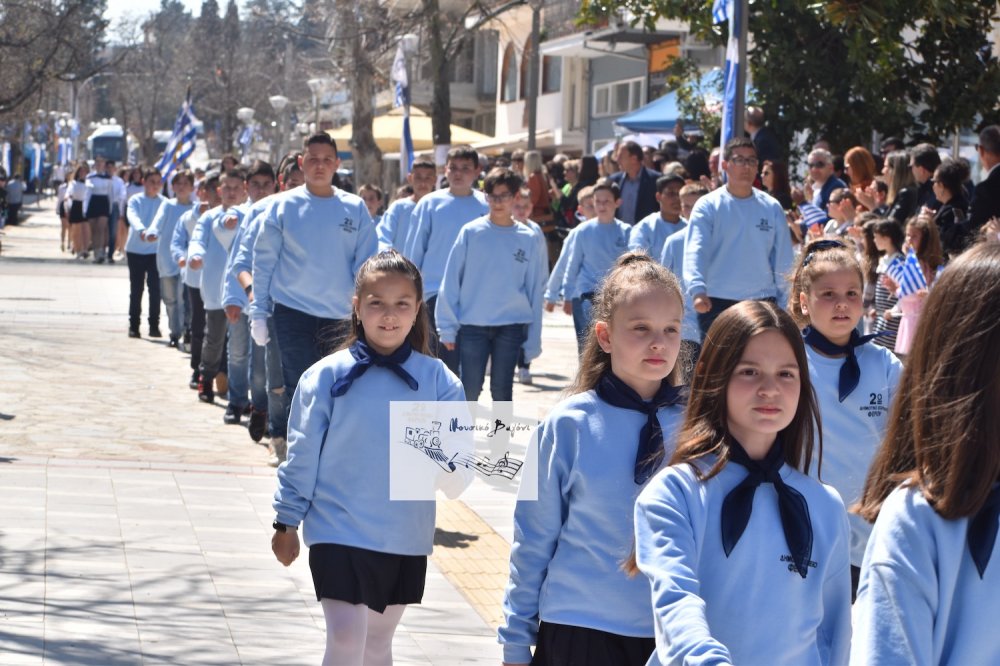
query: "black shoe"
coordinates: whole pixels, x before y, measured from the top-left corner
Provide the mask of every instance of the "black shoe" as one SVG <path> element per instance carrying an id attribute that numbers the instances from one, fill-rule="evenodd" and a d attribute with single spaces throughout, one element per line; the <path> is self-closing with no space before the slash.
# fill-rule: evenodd
<path id="1" fill-rule="evenodd" d="M 191 378 L 189 382 L 189 388 L 193 390 L 199 390 L 200 378 L 198 371 L 197 370 L 192 373 Z"/>
<path id="2" fill-rule="evenodd" d="M 251 439 L 255 442 L 260 442 L 263 437 L 266 430 L 267 422 L 267 411 L 252 410 L 249 419 L 248 428 Z"/>
<path id="3" fill-rule="evenodd" d="M 141 336 L 139 330 L 135 328 L 130 328 L 128 332 L 128 337 L 131 338 L 140 338 Z"/>
<path id="4" fill-rule="evenodd" d="M 168 346 L 172 348 L 178 348 L 179 346 L 179 340 L 178 336 L 171 335 L 169 341 Z"/>
<path id="5" fill-rule="evenodd" d="M 154 338 L 162 338 L 163 336 L 161 332 L 157 326 L 151 326 L 148 333 L 149 337 Z"/>
<path id="6" fill-rule="evenodd" d="M 115 260 L 114 260 L 113 256 L 108 256 L 107 261 L 108 264 L 115 264 Z"/>
<path id="7" fill-rule="evenodd" d="M 252 405 L 252 404 L 248 404 L 243 410 L 242 414 L 248 416 L 254 411 Z"/>
<path id="8" fill-rule="evenodd" d="M 237 407 L 230 403 L 227 407 L 224 417 L 224 423 L 228 425 L 236 425 L 240 424 L 242 409 Z"/>
<path id="9" fill-rule="evenodd" d="M 203 402 L 209 403 L 213 403 L 215 395 L 210 383 L 207 385 L 199 381 L 198 388 L 198 399 Z"/>

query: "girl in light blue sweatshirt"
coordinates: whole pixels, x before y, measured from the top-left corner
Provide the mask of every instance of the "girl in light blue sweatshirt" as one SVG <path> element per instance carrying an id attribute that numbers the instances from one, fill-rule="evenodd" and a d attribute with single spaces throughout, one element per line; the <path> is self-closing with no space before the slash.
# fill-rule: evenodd
<path id="1" fill-rule="evenodd" d="M 434 501 L 389 501 L 390 402 L 397 401 L 464 401 L 463 386 L 441 361 L 427 355 L 428 325 L 420 275 L 414 264 L 392 249 L 368 258 L 358 272 L 352 307 L 352 339 L 348 347 L 322 359 L 303 373 L 293 399 L 288 426 L 288 458 L 278 469 L 278 487 L 273 504 L 277 514 L 271 546 L 278 560 L 287 566 L 299 555 L 298 525 L 301 521 L 317 598 L 321 601 L 327 628 L 325 664 L 392 664 L 392 636 L 407 604 L 422 601 L 427 561 L 432 548 L 435 525 Z"/>
<path id="2" fill-rule="evenodd" d="M 632 541 L 632 514 L 635 497 L 673 447 L 676 427 L 681 420 L 684 396 L 677 372 L 683 304 L 679 283 L 671 273 L 642 253 L 630 253 L 620 258 L 594 297 L 594 323 L 589 333 L 572 395 L 555 407 L 539 428 L 538 500 L 517 502 L 509 580 L 504 599 L 505 623 L 498 629 L 505 664 L 561 665 L 566 664 L 640 666 L 651 657 L 654 631 L 648 584 L 641 578 L 629 578 L 620 566 L 628 557 Z"/>
<path id="3" fill-rule="evenodd" d="M 927 298 L 892 413 L 889 430 L 866 482 L 859 513 L 875 523 L 863 561 L 855 617 L 855 634 L 851 652 L 851 664 L 1000 664 L 1000 636 L 995 627 L 1000 611 L 1000 557 L 996 546 L 1000 511 L 1000 397 L 1000 355 L 1000 320 L 994 315 L 1000 307 L 1000 243 L 975 246 L 948 265 Z M 969 308 L 969 294 L 975 294 L 976 307 Z"/>
<path id="4" fill-rule="evenodd" d="M 815 403 L 802 336 L 791 317 L 777 306 L 763 301 L 744 301 L 722 312 L 709 329 L 691 384 L 691 397 L 671 465 L 657 475 L 640 495 L 635 506 L 636 564 L 651 584 L 656 633 L 656 655 L 648 664 L 792 664 L 803 666 L 846 663 L 851 635 L 848 527 L 845 509 L 836 491 L 805 475 L 813 455 Z"/>
<path id="5" fill-rule="evenodd" d="M 823 427 L 824 454 L 822 469 L 813 464 L 807 473 L 836 488 L 848 508 L 858 502 L 866 474 L 888 426 L 890 409 L 902 369 L 901 363 L 889 350 L 871 343 L 874 335 L 860 336 L 856 328 L 863 315 L 863 273 L 853 250 L 838 240 L 823 239 L 809 243 L 800 255 L 793 278 L 788 310 L 802 329 L 809 365 L 809 375 L 815 390 Z M 856 591 L 859 572 L 871 525 L 855 514 L 849 514 L 851 537 L 852 593 Z"/>

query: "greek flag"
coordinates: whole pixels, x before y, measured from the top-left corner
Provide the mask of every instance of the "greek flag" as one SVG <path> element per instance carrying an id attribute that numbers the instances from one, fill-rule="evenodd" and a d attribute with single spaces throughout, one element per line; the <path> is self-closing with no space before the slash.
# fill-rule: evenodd
<path id="1" fill-rule="evenodd" d="M 745 21 L 745 17 L 737 17 L 734 7 L 734 0 L 714 0 L 712 15 L 714 24 L 729 21 L 729 33 L 724 70 L 724 83 L 723 108 L 721 130 L 721 146 L 724 147 L 731 138 L 741 135 L 742 128 L 735 128 L 735 107 L 737 95 L 737 73 L 740 66 L 738 37 L 740 33 L 737 19 Z"/>
<path id="2" fill-rule="evenodd" d="M 44 146 L 38 143 L 33 144 L 30 176 L 29 180 L 41 180 L 43 176 L 44 158 Z"/>
<path id="3" fill-rule="evenodd" d="M 921 289 L 926 289 L 928 285 L 915 252 L 911 248 L 907 253 L 905 260 L 897 257 L 887 266 L 886 273 L 899 287 L 897 293 L 898 297 L 907 296 L 915 293 Z"/>
<path id="4" fill-rule="evenodd" d="M 825 225 L 829 218 L 820 208 L 812 204 L 804 203 L 798 205 L 799 212 L 802 214 L 802 221 L 807 228 L 815 224 Z"/>
<path id="5" fill-rule="evenodd" d="M 181 166 L 194 150 L 197 132 L 195 125 L 196 121 L 191 102 L 189 90 L 175 123 L 172 134 L 168 142 L 166 149 L 157 166 L 161 173 L 164 182 L 169 182 L 170 175 L 176 169 Z"/>
<path id="6" fill-rule="evenodd" d="M 400 107 L 404 109 L 400 149 L 400 161 L 401 183 L 405 180 L 412 167 L 414 150 L 410 126 L 410 95 L 405 56 L 402 41 L 400 41 L 393 62 L 391 72 L 391 78 L 395 83 L 395 90 L 394 107 Z"/>
<path id="7" fill-rule="evenodd" d="M 246 148 L 252 143 L 255 129 L 254 125 L 246 125 L 241 133 L 240 137 L 238 139 L 239 144 Z"/>
<path id="8" fill-rule="evenodd" d="M 2 166 L 4 175 L 8 176 L 12 175 L 12 166 L 11 159 L 12 155 L 11 144 L 8 142 L 4 142 L 0 148 L 0 166 Z"/>

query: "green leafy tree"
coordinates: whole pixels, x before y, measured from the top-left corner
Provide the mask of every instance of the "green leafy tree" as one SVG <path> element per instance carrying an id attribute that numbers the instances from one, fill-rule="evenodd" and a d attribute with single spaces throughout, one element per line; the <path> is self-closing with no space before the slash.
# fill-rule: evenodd
<path id="1" fill-rule="evenodd" d="M 989 49 L 988 35 L 997 13 L 997 2 L 978 0 L 957 3 L 940 0 L 755 0 L 750 3 L 749 29 L 752 35 L 748 58 L 755 95 L 779 136 L 788 144 L 795 132 L 806 131 L 808 142 L 823 136 L 839 149 L 868 144 L 873 133 L 921 135 L 938 142 L 958 128 L 973 127 L 981 116 L 992 114 L 1000 94 L 1000 65 Z M 626 11 L 650 29 L 660 17 L 688 21 L 693 33 L 717 45 L 725 44 L 727 26 L 711 25 L 711 0 L 584 0 L 580 13 L 581 23 L 598 23 Z"/>

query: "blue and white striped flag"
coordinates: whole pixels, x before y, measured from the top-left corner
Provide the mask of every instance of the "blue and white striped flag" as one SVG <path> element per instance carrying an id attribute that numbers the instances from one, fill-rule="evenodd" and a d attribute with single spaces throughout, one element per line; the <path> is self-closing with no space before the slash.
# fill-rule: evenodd
<path id="1" fill-rule="evenodd" d="M 729 34 L 724 71 L 724 83 L 723 104 L 720 145 L 724 147 L 731 138 L 741 135 L 742 128 L 735 127 L 735 107 L 737 95 L 737 89 L 738 69 L 741 65 L 739 58 L 739 41 L 740 27 L 736 19 L 745 20 L 745 17 L 737 17 L 734 7 L 734 0 L 714 0 L 712 12 L 714 25 L 729 21 Z"/>
<path id="2" fill-rule="evenodd" d="M 168 142 L 167 147 L 157 166 L 161 173 L 164 182 L 168 182 L 172 172 L 181 166 L 194 150 L 197 133 L 195 125 L 196 121 L 191 102 L 189 90 L 175 123 L 172 134 Z"/>
<path id="3" fill-rule="evenodd" d="M 829 218 L 819 207 L 812 204 L 804 203 L 798 205 L 798 209 L 802 216 L 802 220 L 807 228 L 815 224 L 825 225 Z"/>
<path id="4" fill-rule="evenodd" d="M 43 175 L 44 157 L 44 146 L 39 143 L 34 143 L 32 150 L 32 156 L 29 180 L 37 180 L 41 181 Z"/>
<path id="5" fill-rule="evenodd" d="M 912 295 L 921 289 L 926 289 L 928 286 L 919 261 L 914 251 L 910 249 L 907 253 L 905 260 L 897 256 L 887 267 L 886 273 L 898 286 L 897 297 Z"/>
<path id="6" fill-rule="evenodd" d="M 12 152 L 11 144 L 8 142 L 4 142 L 0 148 L 0 167 L 1 165 L 4 173 L 7 177 L 12 176 L 12 166 L 11 162 Z"/>
<path id="7" fill-rule="evenodd" d="M 412 137 L 410 129 L 410 95 L 405 55 L 402 41 L 399 42 L 391 70 L 391 78 L 395 83 L 394 107 L 403 107 L 404 113 L 400 149 L 400 162 L 401 182 L 404 182 L 407 175 L 412 168 L 414 154 Z"/>

